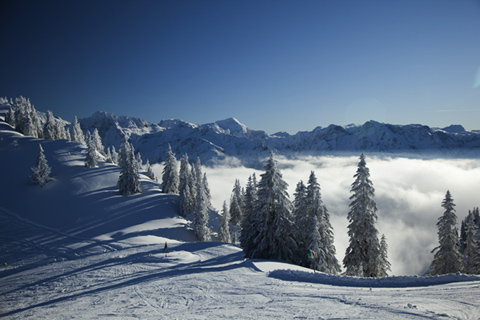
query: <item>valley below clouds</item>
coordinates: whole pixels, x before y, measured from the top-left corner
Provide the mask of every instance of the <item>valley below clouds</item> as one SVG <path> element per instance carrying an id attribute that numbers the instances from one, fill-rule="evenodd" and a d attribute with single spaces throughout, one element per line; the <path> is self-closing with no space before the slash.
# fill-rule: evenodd
<path id="1" fill-rule="evenodd" d="M 370 177 L 373 183 L 377 208 L 379 237 L 385 233 L 389 247 L 388 254 L 392 267 L 391 275 L 419 275 L 425 272 L 433 258 L 432 250 L 438 245 L 436 222 L 444 211 L 441 204 L 447 190 L 451 191 L 456 207 L 458 228 L 470 209 L 480 205 L 479 193 L 480 189 L 480 159 L 416 159 L 400 157 L 367 156 L 367 166 L 370 170 Z M 296 184 L 302 179 L 306 184 L 311 170 L 315 172 L 321 187 L 322 198 L 329 212 L 334 230 L 337 258 L 342 262 L 348 242 L 347 229 L 348 222 L 346 217 L 349 209 L 350 186 L 357 168 L 358 156 L 323 156 L 319 157 L 304 157 L 296 159 L 277 158 L 284 179 L 289 185 L 288 192 L 292 201 Z M 259 181 L 263 170 L 251 169 L 240 165 L 238 161 L 229 159 L 212 167 L 205 167 L 211 191 L 213 205 L 219 212 L 224 201 L 229 201 L 235 179 L 239 179 L 244 188 L 249 176 L 255 172 Z"/>

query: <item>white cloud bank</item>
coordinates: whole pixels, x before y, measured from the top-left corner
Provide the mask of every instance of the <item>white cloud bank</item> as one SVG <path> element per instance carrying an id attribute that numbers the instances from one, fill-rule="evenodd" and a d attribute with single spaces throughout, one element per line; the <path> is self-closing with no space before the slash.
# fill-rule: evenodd
<path id="1" fill-rule="evenodd" d="M 392 275 L 422 274 L 429 265 L 433 257 L 431 250 L 438 245 L 436 221 L 444 213 L 441 204 L 447 190 L 451 191 L 456 207 L 459 227 L 461 221 L 474 206 L 480 206 L 479 192 L 480 188 L 480 160 L 435 159 L 429 160 L 400 158 L 372 157 L 367 156 L 367 163 L 375 190 L 375 199 L 378 209 L 378 229 L 380 234 L 386 234 L 389 247 L 389 259 L 392 265 Z M 358 162 L 358 157 L 332 157 L 306 157 L 299 160 L 277 159 L 284 178 L 289 185 L 289 193 L 292 200 L 296 184 L 302 179 L 306 184 L 311 170 L 315 172 L 321 187 L 322 198 L 330 213 L 334 229 L 337 258 L 342 262 L 348 242 L 346 217 L 349 208 L 350 186 L 353 182 Z M 249 176 L 255 171 L 258 181 L 263 171 L 243 167 L 234 162 L 229 162 L 210 168 L 203 168 L 207 175 L 212 195 L 212 202 L 216 209 L 220 209 L 224 200 L 229 201 L 235 179 L 240 179 L 241 185 L 245 186 Z"/>

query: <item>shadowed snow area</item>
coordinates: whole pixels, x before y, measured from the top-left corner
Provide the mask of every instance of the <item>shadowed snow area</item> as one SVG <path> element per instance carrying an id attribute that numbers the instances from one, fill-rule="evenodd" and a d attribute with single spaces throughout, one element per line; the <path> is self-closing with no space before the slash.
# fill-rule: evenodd
<path id="1" fill-rule="evenodd" d="M 143 176 L 141 182 L 142 193 L 130 196 L 120 196 L 117 191 L 118 167 L 100 162 L 99 168 L 84 168 L 85 149 L 81 145 L 63 140 L 45 141 L 22 136 L 0 121 L 0 165 L 2 169 L 0 215 L 0 317 L 8 319 L 101 319 L 108 318 L 135 319 L 291 319 L 295 318 L 314 319 L 478 319 L 480 315 L 480 277 L 457 275 L 437 277 L 393 277 L 381 279 L 363 279 L 326 275 L 278 261 L 244 260 L 242 250 L 236 246 L 216 242 L 196 243 L 188 221 L 178 215 L 178 196 L 161 194 L 159 185 Z M 55 180 L 41 188 L 30 181 L 31 169 L 35 164 L 39 142 L 43 147 Z M 169 254 L 164 253 L 165 241 L 169 247 Z"/>

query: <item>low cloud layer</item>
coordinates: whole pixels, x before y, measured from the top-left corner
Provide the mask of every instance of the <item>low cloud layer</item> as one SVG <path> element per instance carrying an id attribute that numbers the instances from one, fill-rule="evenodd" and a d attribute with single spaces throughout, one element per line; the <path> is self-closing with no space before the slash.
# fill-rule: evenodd
<path id="1" fill-rule="evenodd" d="M 380 234 L 386 234 L 389 247 L 389 259 L 392 265 L 392 275 L 422 274 L 429 265 L 433 257 L 431 250 L 438 245 L 436 222 L 443 213 L 441 203 L 447 190 L 451 191 L 456 207 L 459 227 L 461 221 L 474 206 L 480 206 L 479 192 L 480 188 L 480 160 L 459 160 L 443 159 L 427 160 L 400 158 L 390 158 L 366 157 L 375 191 L 375 198 L 378 208 L 378 229 Z M 342 262 L 348 242 L 346 217 L 349 208 L 350 186 L 353 182 L 358 162 L 358 157 L 307 157 L 297 160 L 277 158 L 284 179 L 289 185 L 289 193 L 292 200 L 295 187 L 300 180 L 307 182 L 310 172 L 314 170 L 321 187 L 322 198 L 330 213 L 335 235 L 335 243 L 337 251 L 337 258 Z M 219 210 L 224 200 L 229 201 L 235 179 L 240 179 L 241 185 L 245 186 L 249 176 L 255 171 L 258 181 L 263 172 L 240 166 L 234 162 L 219 164 L 212 168 L 205 168 L 212 194 L 212 203 Z"/>

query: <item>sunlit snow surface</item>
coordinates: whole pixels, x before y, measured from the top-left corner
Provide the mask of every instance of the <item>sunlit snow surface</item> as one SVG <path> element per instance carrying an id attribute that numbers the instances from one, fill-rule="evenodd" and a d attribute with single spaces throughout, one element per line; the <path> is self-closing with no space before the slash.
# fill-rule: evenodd
<path id="1" fill-rule="evenodd" d="M 56 180 L 41 188 L 31 183 L 28 177 L 34 164 L 39 140 L 22 137 L 0 123 L 0 165 L 2 169 L 0 215 L 0 317 L 8 319 L 101 319 L 110 318 L 133 319 L 348 319 L 444 319 L 448 318 L 475 319 L 480 318 L 480 278 L 455 275 L 428 278 L 412 276 L 381 279 L 360 279 L 314 273 L 307 269 L 279 262 L 243 259 L 241 248 L 216 242 L 206 243 L 191 242 L 194 238 L 186 220 L 177 216 L 178 197 L 161 194 L 157 184 L 142 177 L 143 194 L 124 197 L 117 194 L 115 186 L 119 172 L 117 167 L 102 163 L 100 167 L 88 169 L 83 166 L 83 149 L 76 144 L 64 141 L 44 141 L 43 146 Z M 170 248 L 168 255 L 163 252 L 165 240 Z"/>

